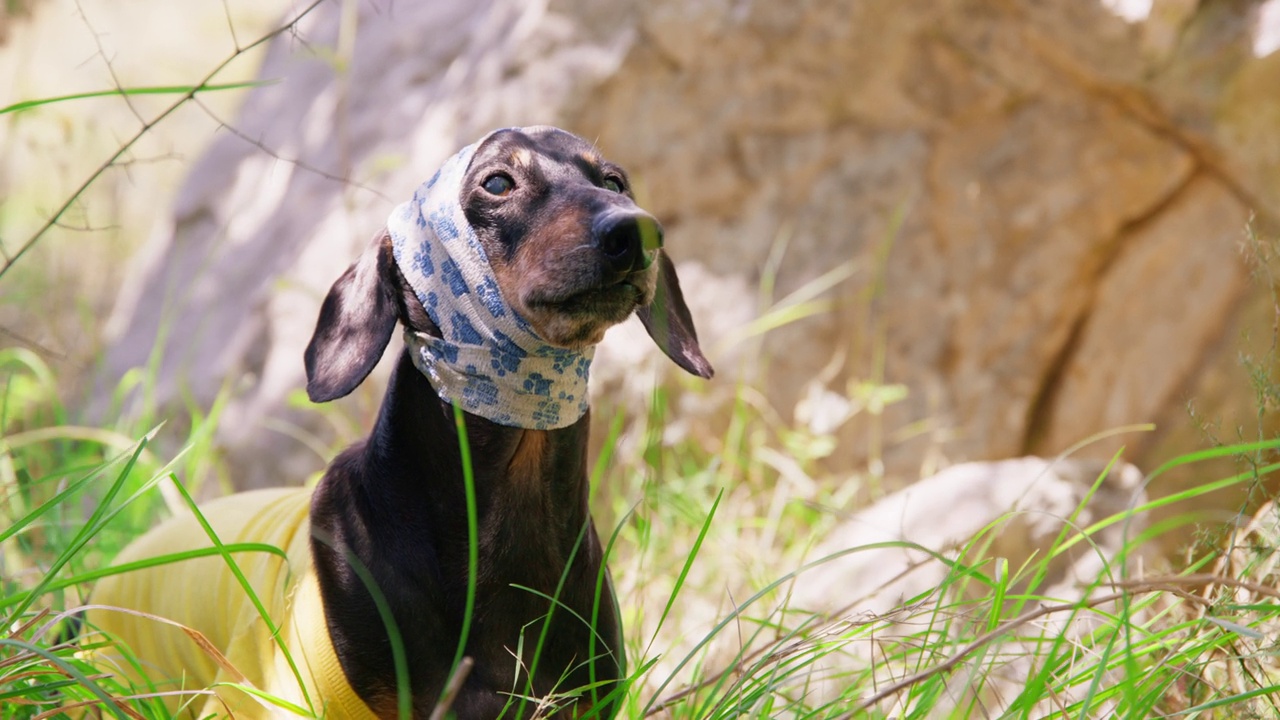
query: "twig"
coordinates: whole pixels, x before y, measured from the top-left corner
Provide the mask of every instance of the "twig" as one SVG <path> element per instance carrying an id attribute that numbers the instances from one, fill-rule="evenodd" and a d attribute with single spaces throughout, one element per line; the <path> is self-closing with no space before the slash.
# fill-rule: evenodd
<path id="1" fill-rule="evenodd" d="M 1105 584 L 1115 587 L 1125 588 L 1135 592 L 1146 592 L 1166 590 L 1173 586 L 1208 586 L 1214 584 L 1249 590 L 1260 595 L 1280 600 L 1280 590 L 1257 583 L 1224 575 L 1201 573 L 1197 574 L 1160 577 L 1135 580 L 1109 582 Z"/>
<path id="2" fill-rule="evenodd" d="M 0 335 L 4 335 L 17 341 L 34 349 L 47 358 L 51 358 L 60 362 L 64 362 L 68 360 L 68 354 L 56 351 L 43 344 L 36 341 L 7 327 L 0 325 Z"/>
<path id="3" fill-rule="evenodd" d="M 657 714 L 707 687 L 717 684 L 729 674 L 740 672 L 748 664 L 767 654 L 765 662 L 775 662 L 797 652 L 801 643 L 796 642 L 781 649 L 775 649 L 771 646 L 762 647 L 745 654 L 735 662 L 693 684 L 674 692 L 655 704 L 646 712 L 646 717 Z M 832 613 L 811 613 L 791 634 L 797 634 L 811 624 L 825 623 L 828 627 L 834 624 L 838 618 L 850 612 L 859 604 L 878 593 L 878 589 L 853 600 Z M 882 614 L 876 615 L 849 624 L 862 626 L 885 620 L 921 606 L 922 602 L 896 608 Z M 890 579 L 886 585 L 895 582 L 929 561 L 914 561 L 906 568 Z M 741 612 L 739 607 L 734 613 Z"/>
<path id="4" fill-rule="evenodd" d="M 1030 611 L 979 636 L 940 664 L 908 676 L 883 688 L 865 699 L 851 711 L 837 718 L 843 720 L 859 717 L 861 713 L 882 700 L 922 681 L 950 670 L 965 660 L 968 656 L 1016 628 L 1046 616 L 1062 612 L 1091 608 L 1121 599 L 1133 593 L 1125 591 L 1090 599 L 1086 602 L 1077 602 L 1043 606 L 1036 610 Z"/>
<path id="5" fill-rule="evenodd" d="M 1092 608 L 1121 599 L 1129 595 L 1157 592 L 1175 592 L 1178 587 L 1218 584 L 1246 589 L 1268 597 L 1280 599 L 1280 591 L 1252 582 L 1220 575 L 1203 573 L 1197 574 L 1111 582 L 1104 584 L 1125 589 L 1123 591 L 1089 599 L 1084 601 L 1046 606 L 1026 613 L 978 637 L 940 664 L 904 678 L 864 699 L 855 709 L 837 718 L 844 720 L 854 718 L 882 700 L 938 674 L 951 670 L 972 654 L 998 638 L 1021 626 L 1046 616 L 1062 612 Z"/>
<path id="6" fill-rule="evenodd" d="M 446 714 L 460 691 L 474 664 L 473 659 L 469 656 L 464 656 L 458 665 L 457 669 L 451 678 L 435 708 L 428 720 L 443 720 Z"/>
<path id="7" fill-rule="evenodd" d="M 118 89 L 123 89 L 122 85 L 111 60 L 102 44 L 101 37 L 89 20 L 80 1 L 76 0 L 76 9 L 88 30 L 92 36 L 99 55 L 102 59 L 114 84 Z M 125 102 L 130 111 L 140 123 L 146 123 L 129 96 L 124 94 Z"/>
<path id="8" fill-rule="evenodd" d="M 110 168 L 153 128 L 207 87 L 220 72 L 242 55 L 281 34 L 293 30 L 298 22 L 326 0 L 313 0 L 289 22 L 262 36 L 247 46 L 238 48 L 211 71 L 197 84 L 161 113 L 143 125 L 131 138 L 118 147 L 115 153 L 90 174 L 40 228 L 21 245 L 17 251 L 11 255 L 0 269 L 0 278 L 57 223 L 60 218 L 100 176 Z"/>
<path id="9" fill-rule="evenodd" d="M 223 0 L 222 4 L 224 12 L 224 15 L 228 25 L 228 29 L 233 41 L 234 46 L 238 49 L 240 48 L 239 39 L 235 27 L 231 11 L 229 6 L 227 0 Z"/>
<path id="10" fill-rule="evenodd" d="M 51 612 L 50 608 L 45 607 L 39 610 L 30 618 L 25 623 L 10 630 L 9 637 L 19 637 L 37 624 Z"/>
<path id="11" fill-rule="evenodd" d="M 263 152 L 279 161 L 286 163 L 326 179 L 366 191 L 383 200 L 391 200 L 388 196 L 377 190 L 354 180 L 331 173 L 309 164 L 299 159 L 283 157 L 268 147 L 260 140 L 256 140 L 223 120 L 210 108 L 196 97 L 194 102 L 202 111 L 222 129 L 226 130 L 245 142 L 254 146 Z"/>

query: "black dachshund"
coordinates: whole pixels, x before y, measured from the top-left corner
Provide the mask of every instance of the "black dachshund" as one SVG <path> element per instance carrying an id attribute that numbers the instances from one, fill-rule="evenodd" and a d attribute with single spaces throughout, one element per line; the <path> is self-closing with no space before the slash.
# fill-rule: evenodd
<path id="1" fill-rule="evenodd" d="M 408 704 L 414 718 L 427 718 L 443 701 L 458 719 L 545 716 L 610 718 L 620 704 L 625 666 L 616 604 L 588 507 L 586 379 L 593 348 L 606 329 L 636 312 L 659 347 L 685 370 L 705 378 L 713 372 L 702 353 L 657 221 L 635 205 L 626 174 L 578 137 L 551 127 L 497 130 L 455 156 L 405 204 L 396 209 L 367 252 L 336 282 L 324 302 L 306 358 L 309 395 L 319 403 L 351 393 L 375 366 L 399 323 L 407 340 L 372 433 L 337 457 L 314 491 L 270 490 L 231 495 L 201 508 L 227 553 L 106 578 L 94 590 L 95 605 L 127 607 L 171 619 L 204 633 L 205 646 L 152 619 L 102 608 L 89 613 L 89 622 L 130 642 L 150 679 L 173 678 L 198 691 L 218 682 L 247 684 L 329 717 L 395 717 Z M 192 518 L 175 518 L 140 539 L 121 555 L 125 562 L 210 544 Z M 192 706 L 206 713 L 274 717 L 281 709 L 235 686 L 220 686 Z M 248 601 L 227 557 L 254 588 L 262 608 Z M 237 545 L 253 542 L 276 544 L 288 558 Z"/>

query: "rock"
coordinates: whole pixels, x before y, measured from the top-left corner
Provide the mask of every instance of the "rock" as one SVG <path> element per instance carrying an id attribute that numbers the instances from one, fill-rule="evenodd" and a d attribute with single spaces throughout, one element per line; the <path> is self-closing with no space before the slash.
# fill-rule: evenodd
<path id="1" fill-rule="evenodd" d="M 933 557 L 1004 558 L 1014 570 L 1052 546 L 1065 527 L 1069 535 L 1103 519 L 1128 512 L 1146 502 L 1142 473 L 1131 465 L 1118 464 L 1101 482 L 1091 498 L 1088 493 L 1107 467 L 1103 462 L 1022 458 L 1012 460 L 957 464 L 881 499 L 842 522 L 808 554 L 812 561 L 863 547 L 867 550 L 842 555 L 800 575 L 791 594 L 791 607 L 827 614 L 888 612 L 904 600 L 942 585 L 951 569 Z M 1105 563 L 1113 567 L 1124 558 L 1126 540 L 1137 537 L 1146 525 L 1139 516 L 1092 535 L 1092 543 L 1083 543 L 1055 560 L 1037 592 L 1073 600 L 1097 578 Z M 875 545 L 896 542 L 918 547 L 886 548 Z M 966 543 L 982 534 L 979 546 L 966 550 Z"/>
<path id="2" fill-rule="evenodd" d="M 911 481 L 927 463 L 1053 453 L 1118 423 L 1156 422 L 1162 435 L 1127 446 L 1130 462 L 1191 448 L 1182 401 L 1214 387 L 1215 407 L 1249 407 L 1245 374 L 1225 385 L 1205 370 L 1230 363 L 1242 312 L 1267 290 L 1249 286 L 1237 242 L 1251 210 L 1266 223 L 1280 217 L 1280 150 L 1273 131 L 1280 105 L 1280 53 L 1256 58 L 1249 41 L 1260 16 L 1246 2 L 1161 2 L 1127 21 L 1096 0 L 1055 0 L 1027 5 L 989 0 L 742 3 L 719 0 L 638 0 L 602 7 L 584 0 L 360 5 L 354 56 L 344 72 L 309 48 L 335 46 L 339 10 L 326 4 L 299 29 L 307 44 L 276 40 L 261 74 L 284 82 L 253 89 L 235 127 L 216 141 L 192 172 L 173 214 L 138 261 L 112 318 L 101 388 L 145 361 L 159 337 L 163 352 L 157 396 L 173 403 L 187 391 L 206 404 L 228 381 L 232 390 L 221 439 L 242 486 L 294 482 L 323 462 L 284 433 L 333 435 L 312 411 L 289 409 L 286 398 L 302 383 L 301 355 L 323 292 L 387 214 L 453 150 L 496 126 L 551 122 L 596 140 L 605 154 L 630 168 L 643 203 L 665 223 L 671 254 L 702 277 L 685 285 L 721 375 L 683 408 L 687 425 L 705 429 L 744 375 L 785 413 L 825 367 L 826 391 L 841 393 L 863 381 L 902 383 L 908 399 L 841 424 L 831 467 L 843 470 L 882 460 L 890 486 Z M 851 276 L 821 295 L 830 310 L 754 338 L 742 328 L 772 303 L 847 265 Z M 597 362 L 597 393 L 625 404 L 638 384 L 631 362 Z M 375 382 L 347 408 L 367 415 L 379 395 Z M 638 334 L 621 329 L 605 342 L 616 347 L 634 342 Z M 1114 443 L 1084 449 L 1091 457 L 1110 457 Z M 601 350 L 621 359 L 641 350 Z"/>
<path id="3" fill-rule="evenodd" d="M 1112 592 L 1099 583 L 1138 567 L 1136 552 L 1128 545 L 1147 525 L 1140 513 L 1095 533 L 1051 561 L 1041 582 L 1030 584 L 1026 563 L 1035 569 L 1048 551 L 1096 522 L 1115 516 L 1125 516 L 1146 501 L 1141 471 L 1121 463 L 1103 477 L 1106 466 L 1102 462 L 1025 458 L 997 462 L 959 464 L 888 496 L 845 520 L 809 554 L 813 560 L 845 553 L 799 575 L 788 598 L 791 610 L 824 614 L 837 624 L 875 625 L 823 657 L 808 676 L 815 678 L 813 693 L 833 696 L 843 688 L 825 686 L 821 678 L 846 676 L 851 669 L 881 662 L 880 677 L 925 670 L 947 658 L 925 658 L 924 665 L 902 669 L 890 667 L 898 637 L 909 643 L 926 627 L 934 627 L 930 642 L 935 647 L 948 646 L 942 635 L 955 639 L 957 649 L 985 631 L 990 593 L 983 587 L 975 605 L 963 605 L 951 560 L 994 576 L 997 558 L 1007 562 L 1007 572 L 1017 573 L 1007 595 L 1032 594 L 1045 600 L 1025 604 L 1027 611 L 1055 602 L 1072 603 Z M 951 670 L 939 711 L 970 705 L 976 697 L 988 713 L 999 715 L 1038 669 L 1033 667 L 1044 652 L 1036 637 L 1083 643 L 1098 626 L 1098 613 L 1116 613 L 1115 602 L 1100 604 L 1093 612 L 1049 614 L 1007 636 L 995 638 L 985 652 L 975 653 Z M 1078 687 L 1054 695 L 1054 702 L 1068 703 L 1083 697 L 1090 679 L 1087 675 Z M 1002 609 L 1003 622 L 1011 621 L 1016 613 Z M 963 617 L 971 609 L 978 626 Z"/>
<path id="4" fill-rule="evenodd" d="M 1232 316 L 1250 288 L 1243 263 L 1220 262 L 1223 250 L 1241 241 L 1249 210 L 1221 184 L 1199 174 L 1162 207 L 1161 212 L 1121 233 L 1119 250 L 1098 283 L 1089 308 L 1080 317 L 1073 348 L 1042 402 L 1046 436 L 1030 438 L 1032 449 L 1060 449 L 1099 430 L 1174 416 L 1181 411 L 1186 400 L 1180 393 L 1194 378 L 1200 362 L 1222 338 L 1214 319 Z M 1141 455 L 1144 447 L 1158 440 L 1158 434 L 1111 438 L 1091 445 L 1093 452 L 1114 452 L 1127 442 Z M 1118 330 L 1141 318 L 1146 330 L 1120 341 Z M 1163 348 L 1180 348 L 1157 363 L 1146 362 Z"/>

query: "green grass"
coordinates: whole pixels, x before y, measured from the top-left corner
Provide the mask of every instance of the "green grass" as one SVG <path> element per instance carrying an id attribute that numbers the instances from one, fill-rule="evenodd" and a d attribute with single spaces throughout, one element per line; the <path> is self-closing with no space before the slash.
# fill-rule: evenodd
<path id="1" fill-rule="evenodd" d="M 1020 564 L 992 553 L 993 539 L 1010 516 L 993 523 L 959 548 L 928 548 L 939 582 L 875 615 L 859 611 L 880 588 L 858 588 L 835 615 L 818 615 L 792 604 L 790 591 L 835 558 L 812 557 L 812 546 L 832 529 L 854 495 L 878 489 L 879 468 L 852 478 L 825 477 L 820 464 L 835 449 L 833 437 L 780 419 L 744 384 L 722 436 L 668 443 L 670 393 L 657 390 L 645 415 L 615 418 L 592 474 L 594 502 L 619 600 L 629 662 L 621 718 L 718 718 L 1124 717 L 1271 718 L 1280 716 L 1280 675 L 1274 638 L 1280 636 L 1278 577 L 1280 512 L 1268 502 L 1234 531 L 1220 529 L 1174 572 L 1134 573 L 1142 546 L 1164 533 L 1185 532 L 1188 520 L 1169 520 L 1134 535 L 1120 557 L 1109 559 L 1087 592 L 1060 598 L 1048 581 L 1051 563 L 1144 512 L 1227 488 L 1253 489 L 1274 472 L 1277 443 L 1260 437 L 1174 458 L 1147 477 L 1221 458 L 1239 458 L 1247 469 L 1085 526 L 1067 522 L 1054 541 Z M 110 574 L 216 553 L 234 568 L 239 553 L 281 551 L 264 545 L 223 543 L 205 523 L 215 547 L 112 568 L 110 559 L 163 515 L 197 506 L 192 498 L 215 493 L 200 483 L 220 475 L 213 439 L 222 403 L 162 417 L 149 407 L 151 368 L 124 380 L 117 396 L 140 395 L 144 408 L 103 426 L 79 427 L 58 400 L 59 379 L 33 352 L 0 349 L 0 718 L 40 718 L 91 705 L 116 718 L 168 718 L 162 697 L 173 690 L 156 677 L 131 686 L 87 662 L 84 655 L 111 641 L 85 628 L 74 643 L 63 641 L 96 581 Z M 138 140 L 196 94 L 239 86 L 211 84 L 223 64 L 190 85 L 109 89 L 104 94 L 167 94 L 175 103 L 147 121 L 5 256 L 0 277 L 43 238 L 82 193 Z M 781 301 L 727 342 L 740 342 L 830 308 L 824 293 L 861 269 L 844 263 Z M 1259 421 L 1277 405 L 1275 342 L 1266 357 L 1245 359 L 1259 399 Z M 848 388 L 851 411 L 875 415 L 907 390 L 871 380 Z M 549 624 L 530 625 L 519 656 L 535 666 Z M 0 109 L 11 119 L 79 96 L 25 102 Z M 154 449 L 160 421 L 184 438 L 176 452 Z M 883 328 L 869 319 L 872 365 L 881 371 Z M 762 292 L 767 296 L 785 244 L 780 242 L 764 273 Z M 512 688 L 512 711 L 543 703 Z M 862 554 L 907 544 L 889 543 L 842 551 Z M 311 709 L 265 699 L 303 718 Z M 868 316 L 881 283 L 865 286 Z M 551 703 L 591 690 L 567 687 Z M 882 266 L 894 238 L 889 236 L 876 256 Z M 455 678 L 468 670 L 459 650 Z M 475 528 L 472 497 L 467 512 Z"/>
<path id="2" fill-rule="evenodd" d="M 1274 654 L 1280 595 L 1274 588 L 1280 515 L 1268 504 L 1220 550 L 1211 548 L 1177 574 L 1134 575 L 1124 557 L 1108 564 L 1084 600 L 1051 596 L 1047 582 L 1049 562 L 1121 522 L 1128 514 L 1065 527 L 1055 541 L 1018 567 L 988 550 L 1003 521 L 992 524 L 962 547 L 932 555 L 944 572 L 938 585 L 875 616 L 859 613 L 861 597 L 849 596 L 845 613 L 822 617 L 788 605 L 789 589 L 831 559 L 809 557 L 810 546 L 835 524 L 833 484 L 788 485 L 774 465 L 791 448 L 822 447 L 802 429 L 781 426 L 742 400 L 715 452 L 690 442 L 664 445 L 666 392 L 658 392 L 649 413 L 627 432 L 640 442 L 617 442 L 624 417 L 611 424 L 609 450 L 595 465 L 592 486 L 612 488 L 597 498 L 597 515 L 618 519 L 605 535 L 625 629 L 630 669 L 621 717 L 712 718 L 973 717 L 1275 717 L 1280 685 Z M 78 703 L 99 705 L 111 717 L 166 718 L 159 680 L 131 688 L 82 659 L 104 639 L 86 630 L 77 644 L 59 642 L 62 630 L 117 551 L 169 509 L 192 502 L 185 479 L 202 477 L 216 461 L 207 438 L 216 425 L 216 413 L 192 415 L 186 448 L 170 460 L 155 456 L 147 427 L 82 428 L 71 425 L 55 397 L 56 377 L 32 355 L 11 349 L 0 354 L 5 389 L 0 416 L 0 561 L 0 717 L 36 719 Z M 1263 457 L 1280 443 L 1262 442 L 1215 448 L 1175 458 L 1151 474 L 1226 456 Z M 1140 512 L 1233 485 L 1246 486 L 1276 470 L 1264 464 L 1135 509 Z M 522 657 L 534 664 L 547 626 L 534 623 L 526 634 Z M 237 553 L 271 551 L 265 547 L 224 545 L 212 549 L 232 563 Z M 1132 550 L 1176 525 L 1167 523 L 1130 538 Z M 512 708 L 538 701 L 513 690 Z M 154 559 L 144 564 L 178 561 L 191 553 Z M 803 472 L 812 462 L 792 453 Z M 306 718 L 307 708 L 281 705 Z"/>

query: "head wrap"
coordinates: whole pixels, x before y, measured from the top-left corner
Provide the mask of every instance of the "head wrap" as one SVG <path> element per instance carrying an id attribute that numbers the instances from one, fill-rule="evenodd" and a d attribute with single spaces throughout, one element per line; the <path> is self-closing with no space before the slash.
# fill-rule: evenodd
<path id="1" fill-rule="evenodd" d="M 416 191 L 412 200 L 395 207 L 387 222 L 397 264 L 443 338 L 406 329 L 405 341 L 416 367 L 426 376 L 441 397 L 469 412 L 503 425 L 534 429 L 551 429 L 569 426 L 579 420 L 588 409 L 588 375 L 594 347 L 579 352 L 546 344 L 503 297 L 487 257 L 460 204 L 461 186 L 474 152 L 482 140 L 459 151 Z"/>

